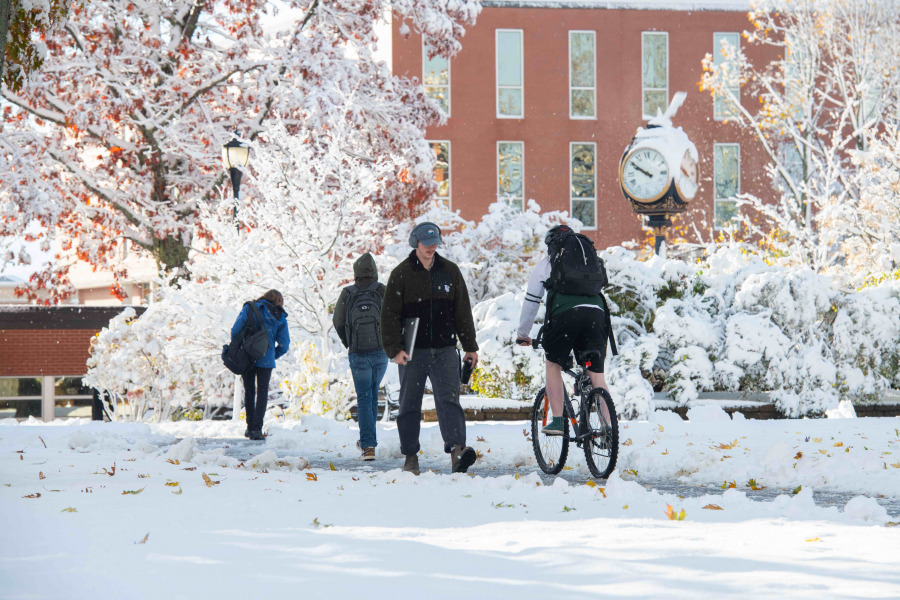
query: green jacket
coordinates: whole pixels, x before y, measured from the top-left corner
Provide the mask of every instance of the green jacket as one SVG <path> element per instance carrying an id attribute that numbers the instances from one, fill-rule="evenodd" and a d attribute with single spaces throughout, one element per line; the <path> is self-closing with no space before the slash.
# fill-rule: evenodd
<path id="1" fill-rule="evenodd" d="M 457 265 L 435 253 L 434 262 L 430 271 L 424 268 L 413 250 L 408 257 L 393 270 L 387 283 L 381 315 L 381 329 L 383 346 L 388 357 L 392 359 L 403 349 L 402 332 L 402 319 L 418 317 L 420 320 L 415 345 L 416 349 L 455 346 L 458 338 L 465 352 L 478 352 L 475 329 L 467 287 Z"/>
<path id="2" fill-rule="evenodd" d="M 353 263 L 355 285 L 360 289 L 367 289 L 374 282 L 378 280 L 377 266 L 374 259 L 370 253 L 366 252 Z M 335 305 L 332 322 L 337 333 L 344 347 L 349 348 L 350 341 L 347 337 L 346 326 L 346 306 L 350 293 L 348 287 L 343 288 Z M 374 290 L 383 298 L 385 286 L 379 283 Z"/>

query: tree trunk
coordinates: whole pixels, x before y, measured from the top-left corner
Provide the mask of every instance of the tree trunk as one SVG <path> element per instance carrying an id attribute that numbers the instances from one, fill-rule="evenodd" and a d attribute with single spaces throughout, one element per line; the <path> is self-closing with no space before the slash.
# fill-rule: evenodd
<path id="1" fill-rule="evenodd" d="M 12 0 L 0 0 L 0 85 L 2 85 L 4 75 L 4 71 L 6 63 L 6 47 L 8 38 L 10 18 L 12 6 Z"/>
<path id="2" fill-rule="evenodd" d="M 188 256 L 188 246 L 185 245 L 180 236 L 168 236 L 168 237 L 155 240 L 152 252 L 158 263 L 165 267 L 166 271 L 182 267 L 187 260 Z"/>

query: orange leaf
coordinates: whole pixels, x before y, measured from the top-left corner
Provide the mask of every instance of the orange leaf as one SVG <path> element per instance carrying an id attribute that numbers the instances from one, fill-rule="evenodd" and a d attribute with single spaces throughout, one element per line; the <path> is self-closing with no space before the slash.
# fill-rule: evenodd
<path id="1" fill-rule="evenodd" d="M 202 477 L 207 487 L 212 487 L 220 483 L 220 481 L 214 481 L 204 472 L 203 474 L 202 472 Z"/>
<path id="2" fill-rule="evenodd" d="M 306 476 L 308 481 L 317 481 L 317 475 L 314 473 L 307 473 Z"/>
<path id="3" fill-rule="evenodd" d="M 721 506 L 714 504 L 708 504 L 702 507 L 703 509 L 714 510 L 724 510 Z"/>

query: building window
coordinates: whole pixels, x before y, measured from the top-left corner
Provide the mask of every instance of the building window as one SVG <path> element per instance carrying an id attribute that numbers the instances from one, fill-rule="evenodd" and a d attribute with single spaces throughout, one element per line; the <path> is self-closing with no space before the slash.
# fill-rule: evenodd
<path id="1" fill-rule="evenodd" d="M 658 111 L 664 113 L 668 104 L 668 34 L 664 32 L 643 32 L 642 37 L 642 93 L 643 119 L 649 119 L 655 117 Z"/>
<path id="2" fill-rule="evenodd" d="M 496 66 L 497 88 L 497 117 L 502 118 L 524 118 L 523 105 L 523 97 L 524 93 L 523 82 L 524 77 L 523 68 L 523 30 L 496 30 Z"/>
<path id="3" fill-rule="evenodd" d="M 737 216 L 738 212 L 736 198 L 740 191 L 740 144 L 716 144 L 714 146 L 714 220 L 716 229 L 727 227 Z"/>
<path id="4" fill-rule="evenodd" d="M 524 162 L 524 142 L 498 142 L 498 198 L 517 208 L 522 211 L 524 204 L 524 190 L 523 186 L 524 176 L 523 172 Z"/>
<path id="5" fill-rule="evenodd" d="M 434 177 L 437 187 L 437 192 L 435 198 L 439 203 L 443 203 L 448 209 L 451 208 L 451 191 L 450 168 L 450 141 L 433 141 L 429 143 L 436 155 L 436 160 L 434 170 Z"/>
<path id="6" fill-rule="evenodd" d="M 32 416 L 36 418 L 42 418 L 42 377 L 9 378 L 4 376 L 0 381 L 0 418 L 15 418 L 24 419 Z"/>
<path id="7" fill-rule="evenodd" d="M 423 58 L 423 82 L 427 96 L 437 101 L 446 116 L 450 117 L 450 59 L 440 56 L 428 57 L 429 50 L 423 36 L 422 54 Z"/>
<path id="8" fill-rule="evenodd" d="M 570 144 L 570 193 L 571 215 L 583 223 L 586 228 L 596 228 L 596 174 L 595 163 L 596 147 L 595 143 L 574 142 Z"/>
<path id="9" fill-rule="evenodd" d="M 740 37 L 738 33 L 714 33 L 714 64 L 724 70 L 728 79 L 737 78 L 737 72 L 736 53 L 739 49 Z M 718 120 L 733 118 L 737 115 L 737 110 L 726 98 L 719 96 L 714 98 L 714 118 Z M 739 101 L 740 97 L 740 87 L 739 82 L 737 85 L 728 87 L 729 92 Z"/>
<path id="10" fill-rule="evenodd" d="M 596 44 L 595 31 L 569 31 L 570 118 L 594 118 L 596 114 L 596 85 L 595 81 L 596 65 Z"/>
<path id="11" fill-rule="evenodd" d="M 91 419 L 92 414 L 93 389 L 83 385 L 81 377 L 55 377 L 54 382 L 54 418 L 78 417 Z"/>

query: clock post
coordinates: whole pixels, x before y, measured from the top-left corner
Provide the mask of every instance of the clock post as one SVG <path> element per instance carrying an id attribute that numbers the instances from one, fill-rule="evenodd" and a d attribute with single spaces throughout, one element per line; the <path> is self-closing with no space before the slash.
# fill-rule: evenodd
<path id="1" fill-rule="evenodd" d="M 659 255 L 665 242 L 667 229 L 672 223 L 670 216 L 684 212 L 699 189 L 698 156 L 697 149 L 680 127 L 673 127 L 671 119 L 686 97 L 685 92 L 678 92 L 664 114 L 659 114 L 649 121 L 646 128 L 639 128 L 623 154 L 619 169 L 619 181 L 622 192 L 636 214 L 647 218 L 646 224 L 654 233 L 654 253 Z"/>

